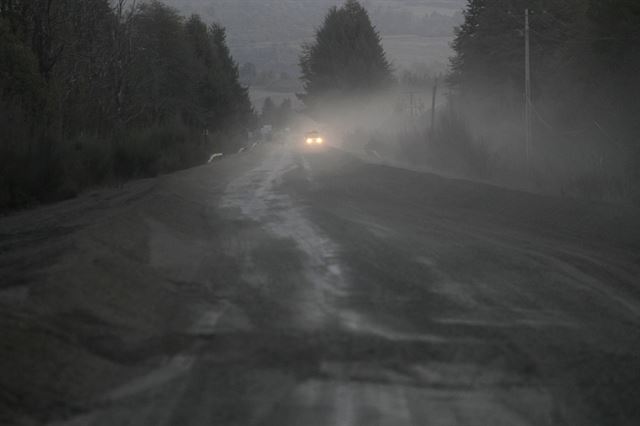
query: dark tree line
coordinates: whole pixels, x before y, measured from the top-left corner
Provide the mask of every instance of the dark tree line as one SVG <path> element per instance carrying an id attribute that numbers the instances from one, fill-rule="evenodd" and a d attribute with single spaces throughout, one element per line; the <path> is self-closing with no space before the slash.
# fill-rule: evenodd
<path id="1" fill-rule="evenodd" d="M 151 175 L 199 163 L 213 149 L 225 149 L 225 145 L 241 138 L 254 119 L 247 91 L 238 81 L 238 70 L 226 45 L 225 30 L 217 25 L 207 25 L 196 15 L 185 20 L 174 10 L 158 2 L 138 4 L 124 0 L 0 0 L 0 203 L 0 207 L 12 207 L 69 196 L 86 186 L 138 176 Z"/>
<path id="2" fill-rule="evenodd" d="M 412 10 L 405 7 L 398 8 L 387 5 L 378 4 L 372 11 L 372 18 L 383 35 L 402 35 L 413 34 L 428 37 L 449 37 L 454 29 L 462 20 L 462 16 L 461 12 L 457 11 L 451 15 L 436 12 L 426 13 L 421 16 L 417 15 Z"/>
<path id="3" fill-rule="evenodd" d="M 605 180 L 614 174 L 626 181 L 626 186 L 640 182 L 640 129 L 638 118 L 640 109 L 640 1 L 630 0 L 469 0 L 465 13 L 465 22 L 458 28 L 453 46 L 455 51 L 450 82 L 463 98 L 480 100 L 493 115 L 521 114 L 523 107 L 524 77 L 524 9 L 530 8 L 532 80 L 534 115 L 534 153 L 540 161 L 543 154 L 553 153 L 547 161 L 559 162 L 559 152 L 563 152 L 566 168 L 581 162 L 594 173 L 593 179 Z"/>

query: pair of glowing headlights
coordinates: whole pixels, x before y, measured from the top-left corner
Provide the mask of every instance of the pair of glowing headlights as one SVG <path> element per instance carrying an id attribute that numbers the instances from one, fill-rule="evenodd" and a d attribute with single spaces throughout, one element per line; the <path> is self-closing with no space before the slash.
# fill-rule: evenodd
<path id="1" fill-rule="evenodd" d="M 322 138 L 307 138 L 306 141 L 306 143 L 310 145 L 314 143 L 321 144 L 324 142 Z"/>

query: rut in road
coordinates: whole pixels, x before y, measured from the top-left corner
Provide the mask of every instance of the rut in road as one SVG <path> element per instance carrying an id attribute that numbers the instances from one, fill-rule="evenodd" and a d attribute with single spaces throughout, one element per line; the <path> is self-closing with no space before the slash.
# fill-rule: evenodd
<path id="1" fill-rule="evenodd" d="M 289 150 L 273 150 L 260 167 L 232 182 L 227 188 L 222 206 L 239 210 L 244 217 L 257 221 L 270 233 L 278 237 L 291 240 L 302 253 L 304 273 L 293 294 L 286 295 L 289 302 L 298 305 L 301 316 L 294 319 L 293 327 L 299 326 L 308 333 L 315 331 L 343 334 L 342 339 L 324 339 L 332 350 L 328 351 L 318 348 L 318 352 L 334 362 L 311 357 L 315 364 L 312 369 L 323 378 L 303 381 L 288 397 L 292 400 L 277 411 L 276 417 L 264 424 L 297 424 L 302 418 L 306 424 L 366 424 L 371 421 L 393 425 L 413 424 L 411 411 L 423 411 L 416 417 L 438 419 L 468 417 L 463 424 L 481 424 L 488 419 L 502 419 L 507 424 L 528 424 L 525 417 L 515 414 L 496 398 L 471 389 L 476 384 L 505 386 L 510 380 L 520 400 L 532 405 L 524 411 L 548 411 L 548 396 L 536 389 L 531 389 L 526 377 L 512 371 L 512 377 L 496 370 L 487 377 L 462 363 L 455 368 L 438 368 L 420 367 L 426 354 L 439 352 L 442 363 L 453 353 L 477 353 L 468 363 L 478 362 L 478 353 L 487 349 L 470 348 L 477 343 L 432 335 L 403 331 L 372 321 L 348 303 L 352 290 L 340 261 L 340 247 L 319 230 L 309 218 L 304 207 L 281 187 L 287 173 L 298 172 L 297 180 L 312 188 L 317 186 L 310 163 L 305 157 Z M 429 376 L 438 376 L 447 392 L 458 393 L 458 397 L 420 390 L 424 386 L 429 387 L 428 381 L 420 382 L 420 371 Z M 270 273 L 256 269 L 255 261 L 248 258 L 245 278 L 259 286 L 273 284 L 262 280 Z M 391 361 L 416 367 L 413 371 L 384 367 L 384 346 L 393 347 Z M 434 403 L 431 414 L 419 409 L 417 401 L 437 400 L 454 398 L 455 403 Z M 480 422 L 476 423 L 471 412 L 476 404 L 485 406 L 489 417 L 479 416 Z M 309 364 L 309 353 L 298 357 L 288 357 L 291 366 Z M 291 342 L 274 351 L 291 351 L 301 343 Z M 421 354 L 411 363 L 405 353 Z M 306 334 L 301 340 L 311 342 L 314 338 Z M 491 360 L 502 357 L 500 353 L 491 353 Z M 438 378 L 432 377 L 431 386 L 437 387 Z M 378 342 L 373 345 L 359 342 L 372 340 Z M 505 399 L 513 399 L 513 388 L 510 393 Z M 421 342 L 427 347 L 418 348 Z M 367 349 L 356 350 L 361 345 Z"/>
<path id="2" fill-rule="evenodd" d="M 348 293 L 348 283 L 339 260 L 339 249 L 337 244 L 321 233 L 305 215 L 304 208 L 296 204 L 289 195 L 278 189 L 286 173 L 300 166 L 295 160 L 295 153 L 290 150 L 272 150 L 260 166 L 231 182 L 228 186 L 222 199 L 221 206 L 226 209 L 239 210 L 244 218 L 260 223 L 261 228 L 279 239 L 291 240 L 302 256 L 302 271 L 296 271 L 300 276 L 301 281 L 295 290 L 295 299 L 298 306 L 296 310 L 300 317 L 292 319 L 302 328 L 316 329 L 337 321 L 341 314 L 335 299 Z M 244 247 L 245 255 L 243 279 L 257 286 L 266 286 L 270 284 L 264 280 L 269 276 L 268 271 L 256 270 L 256 263 L 251 257 L 251 252 L 256 247 Z M 282 259 L 273 259 L 276 263 Z"/>

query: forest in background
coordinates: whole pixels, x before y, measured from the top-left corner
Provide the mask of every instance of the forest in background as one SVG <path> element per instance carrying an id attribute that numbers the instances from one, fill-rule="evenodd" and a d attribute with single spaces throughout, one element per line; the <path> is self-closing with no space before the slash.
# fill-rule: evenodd
<path id="1" fill-rule="evenodd" d="M 236 149 L 244 140 L 255 119 L 246 89 L 238 82 L 239 71 L 227 47 L 225 29 L 215 24 L 207 25 L 197 14 L 185 19 L 175 10 L 155 1 L 141 4 L 124 0 L 0 0 L 0 126 L 3 130 L 0 142 L 0 208 L 13 208 L 71 197 L 84 188 L 107 182 L 118 182 L 135 177 L 151 176 L 202 163 L 212 152 Z"/>
<path id="2" fill-rule="evenodd" d="M 448 106 L 440 111 L 435 127 L 430 126 L 428 117 L 423 117 L 418 131 L 402 138 L 407 158 L 462 175 L 525 187 L 534 190 L 601 200 L 640 202 L 640 78 L 640 1 L 629 0 L 469 0 L 463 25 L 457 29 L 448 84 L 450 92 Z M 524 33 L 526 7 L 530 10 L 532 138 L 528 151 L 525 145 L 525 42 Z"/>

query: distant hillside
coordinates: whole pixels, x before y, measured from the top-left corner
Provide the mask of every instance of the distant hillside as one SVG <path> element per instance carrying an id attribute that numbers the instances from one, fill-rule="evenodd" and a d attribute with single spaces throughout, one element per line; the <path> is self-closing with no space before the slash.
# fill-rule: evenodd
<path id="1" fill-rule="evenodd" d="M 162 0 L 166 3 L 175 7 L 187 16 L 193 13 L 199 14 L 207 21 L 216 21 L 227 27 L 230 47 L 237 61 L 241 64 L 252 62 L 260 69 L 268 69 L 276 72 L 297 73 L 297 60 L 300 44 L 313 37 L 315 30 L 321 23 L 329 7 L 342 4 L 344 0 Z M 462 22 L 461 11 L 467 0 L 363 0 L 362 2 L 369 11 L 374 23 L 383 36 L 413 35 L 420 37 L 432 37 L 447 38 L 451 37 L 454 26 Z M 439 46 L 437 58 L 416 58 L 415 62 L 429 63 L 435 61 L 442 64 L 442 46 Z M 395 38 L 390 45 L 395 47 L 398 43 Z M 441 45 L 447 46 L 449 42 L 445 41 Z M 391 58 L 395 57 L 394 52 L 390 52 Z M 412 40 L 412 48 L 417 43 Z"/>
<path id="2" fill-rule="evenodd" d="M 315 29 L 320 23 L 329 7 L 342 4 L 343 0 L 164 0 L 164 2 L 175 7 L 186 14 L 197 13 L 207 20 L 218 20 L 228 28 L 231 42 L 284 42 L 312 36 Z M 370 12 L 374 22 L 383 33 L 396 34 L 402 31 L 415 30 L 415 25 L 406 25 L 419 22 L 426 14 L 438 14 L 444 17 L 453 15 L 464 7 L 466 0 L 366 0 L 362 2 Z"/>

